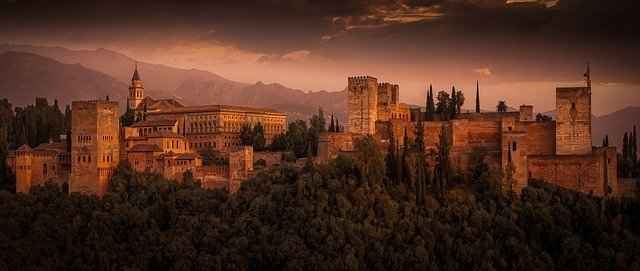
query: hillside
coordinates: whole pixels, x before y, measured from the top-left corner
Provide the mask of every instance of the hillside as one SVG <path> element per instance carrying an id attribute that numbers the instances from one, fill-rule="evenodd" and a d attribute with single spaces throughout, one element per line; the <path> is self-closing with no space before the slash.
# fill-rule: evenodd
<path id="1" fill-rule="evenodd" d="M 33 54 L 21 52 L 6 52 L 0 54 L 0 73 L 3 77 L 0 81 L 0 97 L 7 98 L 14 105 L 32 104 L 36 97 L 47 97 L 50 101 L 56 99 L 63 105 L 67 104 L 74 100 L 103 98 L 108 94 L 112 100 L 125 101 L 127 85 L 105 74 L 89 69 L 77 64 L 64 64 L 54 60 Z"/>

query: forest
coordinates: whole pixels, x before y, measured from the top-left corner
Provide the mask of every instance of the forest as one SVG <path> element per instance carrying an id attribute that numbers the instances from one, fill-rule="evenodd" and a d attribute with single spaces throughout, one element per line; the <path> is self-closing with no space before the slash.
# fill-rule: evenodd
<path id="1" fill-rule="evenodd" d="M 232 195 L 222 190 L 204 190 L 188 174 L 182 184 L 148 173 L 135 173 L 125 162 L 120 165 L 110 182 L 108 194 L 102 198 L 77 194 L 65 194 L 55 185 L 35 186 L 29 194 L 15 194 L 0 190 L 0 270 L 640 270 L 640 201 L 596 198 L 540 183 L 533 183 L 524 189 L 519 199 L 499 192 L 481 180 L 466 186 L 452 186 L 442 193 L 424 192 L 422 200 L 418 201 L 421 190 L 412 182 L 369 181 L 363 163 L 342 155 L 331 163 L 298 168 L 285 164 L 270 168 L 242 184 L 240 191 Z"/>

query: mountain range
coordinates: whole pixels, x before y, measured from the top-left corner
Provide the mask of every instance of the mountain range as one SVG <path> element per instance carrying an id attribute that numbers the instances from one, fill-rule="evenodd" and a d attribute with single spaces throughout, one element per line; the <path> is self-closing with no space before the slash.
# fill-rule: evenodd
<path id="1" fill-rule="evenodd" d="M 26 75 L 37 65 L 41 75 L 37 82 L 25 81 L 15 81 L 13 76 L 6 76 L 6 81 L 0 89 L 2 96 L 9 98 L 16 105 L 31 103 L 34 96 L 44 96 L 58 99 L 63 105 L 74 99 L 82 99 L 102 97 L 107 95 L 125 101 L 134 67 L 137 65 L 145 86 L 145 95 L 157 98 L 176 98 L 186 105 L 223 104 L 273 108 L 287 113 L 291 119 L 307 119 L 321 107 L 328 114 L 333 113 L 341 120 L 346 120 L 346 96 L 344 91 L 332 92 L 325 91 L 309 92 L 289 88 L 277 83 L 266 84 L 261 82 L 250 84 L 229 80 L 211 72 L 193 69 L 181 69 L 159 64 L 141 62 L 120 53 L 105 49 L 89 50 L 72 50 L 61 47 L 51 47 L 24 45 L 6 45 L 0 45 L 0 60 L 8 66 L 15 66 L 15 70 L 3 74 L 8 75 L 14 73 Z M 58 82 L 53 78 L 70 79 L 63 76 L 57 78 L 57 74 L 75 74 L 76 79 L 88 84 L 85 93 L 78 92 L 79 85 L 65 86 L 63 80 Z M 22 93 L 15 93 L 16 86 L 21 86 Z M 74 65 L 78 67 L 71 73 L 70 68 Z M 24 63 L 32 63 L 26 67 Z"/>
<path id="2" fill-rule="evenodd" d="M 47 47 L 24 45 L 0 45 L 0 73 L 2 77 L 0 81 L 0 97 L 7 98 L 15 105 L 19 106 L 33 103 L 35 97 L 46 97 L 50 100 L 57 99 L 61 105 L 69 104 L 73 100 L 103 98 L 108 95 L 113 100 L 121 101 L 123 107 L 133 70 L 137 62 L 145 87 L 146 95 L 158 98 L 173 97 L 188 105 L 213 104 L 223 104 L 272 108 L 288 113 L 289 120 L 307 119 L 321 107 L 327 114 L 332 113 L 346 125 L 346 94 L 344 90 L 333 92 L 324 91 L 310 92 L 289 88 L 277 83 L 266 84 L 262 82 L 250 84 L 229 80 L 211 72 L 192 69 L 181 69 L 159 64 L 141 62 L 120 53 L 104 49 L 90 50 L 72 50 L 60 47 Z M 624 132 L 632 130 L 633 125 L 640 127 L 640 107 L 629 107 L 603 116 L 593 116 L 593 125 L 592 129 L 594 145 L 600 145 L 604 136 L 608 133 L 611 144 L 621 148 Z M 553 117 L 554 111 L 543 113 Z"/>

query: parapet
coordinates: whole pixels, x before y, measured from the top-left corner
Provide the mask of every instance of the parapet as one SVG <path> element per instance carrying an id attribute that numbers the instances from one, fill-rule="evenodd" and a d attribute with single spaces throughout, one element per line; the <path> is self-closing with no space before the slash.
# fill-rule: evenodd
<path id="1" fill-rule="evenodd" d="M 370 76 L 355 76 L 353 77 L 348 77 L 348 84 L 351 85 L 364 85 L 372 81 L 377 83 L 377 78 Z"/>

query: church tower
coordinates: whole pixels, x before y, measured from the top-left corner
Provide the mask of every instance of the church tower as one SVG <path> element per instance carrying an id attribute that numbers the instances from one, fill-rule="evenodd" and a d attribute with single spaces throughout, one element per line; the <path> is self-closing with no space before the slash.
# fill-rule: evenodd
<path id="1" fill-rule="evenodd" d="M 131 84 L 129 88 L 128 103 L 128 109 L 135 110 L 144 99 L 144 90 L 143 83 L 139 75 L 138 71 L 137 62 L 135 68 L 132 78 Z"/>

